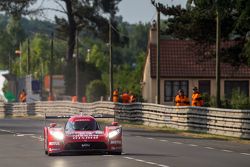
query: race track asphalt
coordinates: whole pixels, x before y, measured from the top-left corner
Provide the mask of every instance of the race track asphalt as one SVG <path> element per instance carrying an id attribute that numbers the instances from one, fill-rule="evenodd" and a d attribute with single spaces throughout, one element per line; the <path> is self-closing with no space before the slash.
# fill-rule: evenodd
<path id="1" fill-rule="evenodd" d="M 0 167 L 152 167 L 224 167 L 250 167 L 250 145 L 237 143 L 231 141 L 210 139 L 201 139 L 160 132 L 154 132 L 131 128 L 125 128 L 123 135 L 123 155 L 99 155 L 95 154 L 89 155 L 85 154 L 77 155 L 48 156 L 44 154 L 43 145 L 43 128 L 44 124 L 43 120 L 38 119 L 16 118 L 14 119 L 8 118 L 6 119 L 0 119 Z"/>

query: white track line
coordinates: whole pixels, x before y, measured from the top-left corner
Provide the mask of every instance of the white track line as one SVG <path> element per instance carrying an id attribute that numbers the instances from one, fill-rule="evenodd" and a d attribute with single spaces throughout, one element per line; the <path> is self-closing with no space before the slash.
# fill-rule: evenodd
<path id="1" fill-rule="evenodd" d="M 112 157 L 114 155 L 102 155 L 105 157 Z"/>
<path id="2" fill-rule="evenodd" d="M 230 153 L 234 151 L 228 150 L 221 150 L 221 151 Z"/>
<path id="3" fill-rule="evenodd" d="M 16 136 L 33 136 L 35 134 L 28 134 L 16 133 Z"/>
<path id="4" fill-rule="evenodd" d="M 204 147 L 204 148 L 212 150 L 216 149 L 215 148 L 209 147 Z"/>
<path id="5" fill-rule="evenodd" d="M 163 142 L 168 142 L 168 140 L 159 140 Z"/>
<path id="6" fill-rule="evenodd" d="M 31 136 L 31 138 L 39 139 L 39 140 L 43 139 L 43 138 L 35 136 Z"/>
<path id="7" fill-rule="evenodd" d="M 0 131 L 9 133 L 14 134 L 16 133 L 14 132 L 9 130 L 1 129 L 0 130 Z"/>
<path id="8" fill-rule="evenodd" d="M 245 155 L 250 156 L 250 153 L 240 153 L 241 155 Z"/>
<path id="9" fill-rule="evenodd" d="M 159 164 L 154 162 L 148 161 L 143 160 L 130 157 L 123 157 L 123 158 L 136 161 L 139 162 L 152 165 L 162 167 L 170 167 L 168 166 L 163 164 Z"/>

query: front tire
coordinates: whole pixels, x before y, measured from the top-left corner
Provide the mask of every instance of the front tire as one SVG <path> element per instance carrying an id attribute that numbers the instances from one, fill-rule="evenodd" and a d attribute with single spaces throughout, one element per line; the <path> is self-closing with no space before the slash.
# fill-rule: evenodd
<path id="1" fill-rule="evenodd" d="M 55 156 L 59 154 L 57 153 L 49 153 L 49 151 L 47 155 L 50 156 Z"/>

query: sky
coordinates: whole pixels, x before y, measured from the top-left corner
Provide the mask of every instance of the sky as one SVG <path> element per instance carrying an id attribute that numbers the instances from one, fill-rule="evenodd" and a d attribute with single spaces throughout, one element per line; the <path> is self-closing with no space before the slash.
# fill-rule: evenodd
<path id="1" fill-rule="evenodd" d="M 119 5 L 119 10 L 118 15 L 120 15 L 122 16 L 124 21 L 131 23 L 136 23 L 141 22 L 145 23 L 146 22 L 150 22 L 154 19 L 156 18 L 156 11 L 155 7 L 151 4 L 151 0 L 122 0 Z M 156 2 L 160 2 L 165 5 L 165 4 L 172 5 L 180 4 L 183 6 L 185 6 L 186 2 L 186 0 L 156 0 Z"/>
<path id="2" fill-rule="evenodd" d="M 151 0 L 123 0 L 118 4 L 119 12 L 116 14 L 122 16 L 124 21 L 131 23 L 131 24 L 140 22 L 145 23 L 151 22 L 152 20 L 156 18 L 156 12 L 155 7 L 151 4 Z M 183 6 L 185 6 L 187 0 L 155 0 L 156 2 L 160 2 L 165 5 L 165 4 L 172 5 L 180 4 Z M 53 3 L 53 0 L 39 0 L 38 2 L 38 6 L 43 1 L 43 6 L 51 7 L 53 8 L 57 7 L 57 5 Z M 52 21 L 54 17 L 55 13 L 49 11 L 46 17 L 50 19 Z"/>

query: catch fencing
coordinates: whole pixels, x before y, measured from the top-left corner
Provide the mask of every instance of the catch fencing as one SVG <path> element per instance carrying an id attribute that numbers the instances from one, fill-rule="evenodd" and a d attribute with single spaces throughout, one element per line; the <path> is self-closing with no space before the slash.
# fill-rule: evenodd
<path id="1" fill-rule="evenodd" d="M 180 107 L 161 105 L 146 103 L 134 103 L 128 104 L 116 103 L 104 101 L 100 101 L 92 103 L 73 103 L 70 101 L 54 101 L 50 102 L 19 103 L 0 103 L 0 116 L 4 117 L 15 116 L 44 116 L 44 114 L 57 115 L 68 115 L 77 114 L 81 112 L 88 114 L 114 114 L 116 120 L 120 120 L 145 124 L 143 125 L 162 127 L 170 127 L 182 130 L 188 130 L 198 132 L 202 132 L 221 135 L 250 139 L 250 110 L 243 110 L 221 109 L 216 108 L 194 107 L 189 106 L 185 107 Z"/>

